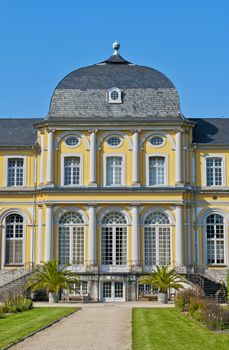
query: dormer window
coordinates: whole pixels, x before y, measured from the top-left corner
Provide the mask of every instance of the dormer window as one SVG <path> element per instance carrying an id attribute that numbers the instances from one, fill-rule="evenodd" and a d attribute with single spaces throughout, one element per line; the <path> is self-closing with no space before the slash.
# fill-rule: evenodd
<path id="1" fill-rule="evenodd" d="M 122 103 L 122 93 L 120 89 L 116 88 L 110 88 L 112 89 L 108 90 L 108 102 L 111 103 Z"/>

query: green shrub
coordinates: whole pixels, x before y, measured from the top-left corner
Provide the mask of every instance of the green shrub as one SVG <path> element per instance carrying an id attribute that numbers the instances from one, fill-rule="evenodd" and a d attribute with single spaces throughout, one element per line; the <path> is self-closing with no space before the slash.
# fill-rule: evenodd
<path id="1" fill-rule="evenodd" d="M 227 301 L 229 304 L 229 268 L 227 271 L 226 281 L 227 295 Z"/>
<path id="2" fill-rule="evenodd" d="M 204 306 L 204 302 L 203 298 L 202 298 L 198 296 L 192 296 L 191 298 L 190 296 L 190 301 L 188 311 L 188 312 L 193 318 L 193 314 L 197 312 L 197 311 L 201 312 L 201 310 L 202 310 Z"/>
<path id="3" fill-rule="evenodd" d="M 182 312 L 190 310 L 189 309 L 190 301 L 191 297 L 195 297 L 197 296 L 197 292 L 192 289 L 185 289 L 176 294 L 175 299 L 175 305 L 178 310 Z"/>
<path id="4" fill-rule="evenodd" d="M 33 305 L 33 304 L 32 300 L 20 295 L 12 295 L 14 296 L 9 296 L 7 300 L 6 299 L 2 307 L 3 313 L 14 313 L 26 311 L 32 309 Z"/>

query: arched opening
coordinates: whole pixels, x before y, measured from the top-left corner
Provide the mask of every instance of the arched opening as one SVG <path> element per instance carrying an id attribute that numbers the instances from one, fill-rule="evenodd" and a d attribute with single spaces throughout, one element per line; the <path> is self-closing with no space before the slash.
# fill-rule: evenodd
<path id="1" fill-rule="evenodd" d="M 9 214 L 5 219 L 5 263 L 6 265 L 10 265 L 23 264 L 23 245 L 25 232 L 24 231 L 24 220 L 22 216 L 18 214 Z"/>
<path id="2" fill-rule="evenodd" d="M 214 213 L 206 217 L 206 233 L 205 235 L 207 243 L 207 264 L 210 265 L 215 265 L 219 264 L 220 265 L 225 264 L 225 229 L 224 218 L 222 215 Z"/>
<path id="3" fill-rule="evenodd" d="M 101 224 L 101 259 L 102 265 L 126 265 L 127 261 L 127 225 L 128 227 L 127 219 L 124 214 L 116 211 L 112 211 L 107 214 L 104 217 Z"/>
<path id="4" fill-rule="evenodd" d="M 166 213 L 160 212 L 152 212 L 145 218 L 144 225 L 144 262 L 145 266 L 166 265 L 171 265 L 171 232 L 170 221 Z"/>
<path id="5" fill-rule="evenodd" d="M 58 226 L 58 255 L 59 263 L 62 264 L 68 263 L 71 264 L 84 264 L 84 247 L 85 241 L 84 243 L 85 229 L 85 223 L 84 219 L 80 213 L 76 212 L 67 212 L 61 216 Z"/>

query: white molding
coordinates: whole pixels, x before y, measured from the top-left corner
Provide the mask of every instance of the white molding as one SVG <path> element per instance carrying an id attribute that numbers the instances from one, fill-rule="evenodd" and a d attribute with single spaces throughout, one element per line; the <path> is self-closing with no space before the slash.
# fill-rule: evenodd
<path id="1" fill-rule="evenodd" d="M 103 156 L 103 186 L 106 187 L 110 188 L 111 187 L 122 187 L 126 185 L 126 156 L 125 154 L 117 153 L 104 153 Z M 120 185 L 114 185 L 110 186 L 106 185 L 107 175 L 107 158 L 109 158 L 110 157 L 118 157 L 122 158 L 122 184 Z"/>
<path id="2" fill-rule="evenodd" d="M 207 188 L 221 188 L 226 186 L 226 165 L 225 154 L 213 153 L 210 153 L 202 155 L 203 161 L 202 167 L 203 175 L 203 186 Z M 222 185 L 214 186 L 207 186 L 207 158 L 222 158 Z"/>
<path id="3" fill-rule="evenodd" d="M 97 142 L 97 149 L 98 151 L 101 147 L 101 144 L 104 140 L 105 139 L 112 135 L 116 136 L 116 135 L 122 138 L 122 139 L 124 138 L 128 143 L 128 150 L 132 150 L 133 148 L 133 146 L 131 138 L 125 133 L 121 131 L 116 130 L 114 131 L 108 131 L 99 136 Z M 121 147 L 121 146 L 122 145 L 118 146 Z"/>
<path id="4" fill-rule="evenodd" d="M 221 209 L 214 207 L 216 208 L 208 208 L 203 212 L 198 215 L 197 220 L 198 225 L 204 225 L 205 222 L 207 217 L 212 214 L 218 214 L 224 217 L 228 225 L 229 223 L 229 213 L 228 213 Z"/>
<path id="5" fill-rule="evenodd" d="M 25 261 L 27 242 L 26 238 L 27 234 L 27 226 L 32 225 L 32 222 L 28 214 L 20 209 L 16 208 L 17 209 L 12 208 L 5 211 L 0 215 L 0 219 L 2 230 L 2 252 L 1 256 L 2 256 L 1 262 L 2 268 L 4 267 L 5 263 L 5 252 L 6 234 L 6 230 L 5 232 L 6 226 L 5 221 L 7 216 L 11 215 L 12 214 L 17 214 L 23 217 L 23 238 L 22 257 L 22 265 L 24 265 Z M 30 245 L 30 250 L 31 248 L 31 243 Z M 32 226 L 31 229 L 32 231 Z M 31 239 L 31 234 L 30 237 Z"/>
<path id="6" fill-rule="evenodd" d="M 176 144 L 174 140 L 170 134 L 163 131 L 149 131 L 148 133 L 144 134 L 140 140 L 139 145 L 139 149 L 141 150 L 143 149 L 143 145 L 145 141 L 146 141 L 154 136 L 162 136 L 165 141 L 165 143 L 159 147 L 163 147 L 168 139 L 170 143 L 172 150 L 175 150 L 176 148 Z M 161 130 L 161 128 L 159 127 L 154 127 L 153 130 Z M 143 129 L 145 128 L 141 126 L 141 129 Z M 150 145 L 153 147 L 156 147 L 152 145 Z M 174 128 L 175 127 L 171 128 L 174 129 Z M 162 128 L 165 129 L 167 128 Z M 169 128 L 168 130 L 170 130 Z"/>
<path id="7" fill-rule="evenodd" d="M 168 165 L 169 167 L 168 160 L 168 154 L 164 153 L 146 153 L 145 156 L 146 174 L 146 186 L 151 187 L 163 187 L 168 186 Z M 159 184 L 155 185 L 150 185 L 149 182 L 149 158 L 152 157 L 164 157 L 165 159 L 165 173 L 164 171 L 165 178 L 165 182 L 163 185 Z"/>
<path id="8" fill-rule="evenodd" d="M 76 131 L 75 129 L 66 129 L 70 131 L 67 131 L 65 131 L 58 135 L 56 139 L 55 140 L 54 145 L 55 149 L 58 149 L 59 144 L 62 139 L 64 139 L 68 136 L 76 136 L 81 140 L 82 138 L 85 142 L 87 151 L 88 150 L 90 150 L 90 143 L 87 137 L 80 131 Z M 79 147 L 80 144 L 77 144 L 79 145 L 72 147 L 68 147 L 70 146 L 66 145 L 67 147 L 72 148 Z M 69 130 L 73 130 L 71 131 Z"/>
<path id="9" fill-rule="evenodd" d="M 210 266 L 208 267 L 214 266 L 218 267 L 227 265 L 228 267 L 229 262 L 228 253 L 229 255 L 228 242 L 228 228 L 229 214 L 222 211 L 218 209 L 208 209 L 205 213 L 205 214 L 202 218 L 202 223 L 203 233 L 202 238 L 203 236 L 203 260 L 205 265 Z M 224 263 L 222 264 L 208 264 L 207 261 L 207 234 L 206 225 L 207 227 L 206 221 L 207 217 L 212 214 L 218 214 L 224 217 Z"/>
<path id="10" fill-rule="evenodd" d="M 122 103 L 122 90 L 116 87 L 111 87 L 113 88 L 108 89 L 108 103 L 111 104 L 118 104 Z M 112 99 L 111 94 L 114 90 L 115 91 L 118 93 L 118 98 L 116 100 Z"/>
<path id="11" fill-rule="evenodd" d="M 74 212 L 78 213 L 82 216 L 84 220 L 84 224 L 87 225 L 88 225 L 89 221 L 89 219 L 85 212 L 81 209 L 83 208 L 76 207 L 70 206 L 72 207 L 66 207 L 58 209 L 54 214 L 54 224 L 56 224 L 58 225 L 60 220 L 63 215 L 69 212 Z"/>
<path id="12" fill-rule="evenodd" d="M 65 188 L 72 187 L 79 187 L 83 186 L 83 173 L 84 168 L 83 161 L 84 161 L 83 154 L 81 153 L 64 153 L 62 154 L 61 155 L 61 164 L 60 168 L 61 174 L 60 172 L 61 186 L 63 187 L 67 187 Z M 79 184 L 75 185 L 64 185 L 64 162 L 65 158 L 73 158 L 76 157 L 80 158 L 80 179 Z"/>
<path id="13" fill-rule="evenodd" d="M 26 187 L 27 185 L 27 156 L 15 155 L 5 155 L 4 158 L 4 166 L 5 172 L 4 181 L 4 185 L 5 187 L 14 188 L 19 188 Z M 8 186 L 8 160 L 10 159 L 23 159 L 23 185 L 21 186 Z"/>
<path id="14" fill-rule="evenodd" d="M 122 199 L 118 200 L 111 200 L 99 199 L 91 200 L 85 199 L 82 199 L 78 200 L 49 200 L 39 201 L 38 204 L 45 204 L 49 205 L 54 204 L 89 204 L 87 205 L 94 204 L 127 204 L 132 205 L 141 203 L 142 204 L 167 204 L 182 205 L 184 204 L 182 199 L 180 200 L 171 200 L 167 199 L 163 200 L 141 200 L 125 200 L 127 199 L 123 200 Z"/>
<path id="15" fill-rule="evenodd" d="M 144 226 L 145 221 L 148 215 L 149 215 L 156 212 L 165 213 L 168 217 L 170 221 L 170 223 L 169 225 L 165 225 L 163 226 L 168 226 L 175 225 L 176 223 L 176 221 L 172 213 L 171 214 L 171 210 L 165 207 L 153 207 L 146 209 L 140 216 L 140 224 Z"/>
<path id="16" fill-rule="evenodd" d="M 132 225 L 132 221 L 131 217 L 128 212 L 124 209 L 119 207 L 114 206 L 103 209 L 98 215 L 97 220 L 97 224 L 102 225 L 102 221 L 105 215 L 112 211 L 114 211 L 118 212 L 122 214 L 126 217 L 128 223 L 123 226 Z"/>

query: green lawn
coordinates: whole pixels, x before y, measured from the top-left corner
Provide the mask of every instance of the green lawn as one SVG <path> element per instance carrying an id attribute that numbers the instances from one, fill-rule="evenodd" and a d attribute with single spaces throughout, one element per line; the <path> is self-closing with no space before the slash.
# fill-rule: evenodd
<path id="1" fill-rule="evenodd" d="M 229 350 L 229 334 L 217 334 L 210 331 L 200 324 L 191 320 L 186 316 L 179 313 L 176 309 L 164 308 L 161 309 L 157 308 L 134 308 L 132 312 L 132 334 L 133 350 L 212 350 Z"/>
<path id="2" fill-rule="evenodd" d="M 72 313 L 77 308 L 71 307 L 40 307 L 31 310 L 16 314 L 7 315 L 0 319 L 0 349 L 1 349 L 12 343 L 13 343 L 22 338 L 43 327 L 48 325 L 57 320 Z"/>

